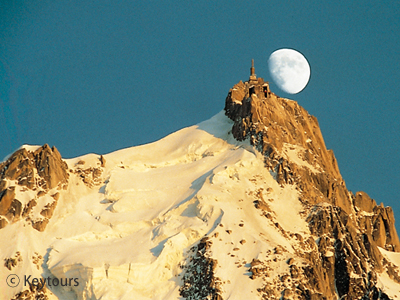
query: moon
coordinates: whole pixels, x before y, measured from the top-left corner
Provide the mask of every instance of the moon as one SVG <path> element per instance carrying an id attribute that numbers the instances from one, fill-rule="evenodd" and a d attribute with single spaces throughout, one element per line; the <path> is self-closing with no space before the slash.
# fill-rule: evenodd
<path id="1" fill-rule="evenodd" d="M 298 51 L 291 49 L 284 48 L 275 51 L 271 54 L 268 60 L 268 65 L 271 77 L 278 87 L 285 92 L 291 94 L 296 94 L 302 91 L 307 85 L 309 81 L 311 71 L 310 70 L 310 66 L 306 58 Z"/>

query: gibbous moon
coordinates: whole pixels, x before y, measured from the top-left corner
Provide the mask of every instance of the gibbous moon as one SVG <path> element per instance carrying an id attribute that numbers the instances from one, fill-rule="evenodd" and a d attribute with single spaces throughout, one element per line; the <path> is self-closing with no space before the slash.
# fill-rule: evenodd
<path id="1" fill-rule="evenodd" d="M 283 48 L 275 51 L 271 54 L 269 58 L 268 63 L 270 74 L 273 80 L 278 87 L 285 92 L 291 94 L 296 94 L 300 92 L 307 86 L 310 76 L 310 67 L 308 62 L 304 56 L 296 50 Z"/>

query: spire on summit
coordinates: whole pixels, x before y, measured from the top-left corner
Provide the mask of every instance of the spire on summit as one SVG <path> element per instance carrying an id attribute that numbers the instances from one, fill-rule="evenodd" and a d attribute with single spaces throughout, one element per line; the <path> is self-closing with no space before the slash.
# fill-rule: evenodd
<path id="1" fill-rule="evenodd" d="M 257 81 L 257 78 L 255 72 L 254 63 L 254 59 L 252 59 L 252 64 L 250 70 L 250 75 L 249 82 L 253 82 Z"/>

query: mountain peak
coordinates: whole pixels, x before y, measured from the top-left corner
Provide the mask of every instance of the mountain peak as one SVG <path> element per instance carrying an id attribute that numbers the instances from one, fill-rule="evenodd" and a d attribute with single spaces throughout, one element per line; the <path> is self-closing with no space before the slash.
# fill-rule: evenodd
<path id="1" fill-rule="evenodd" d="M 372 277 L 371 272 L 381 272 L 387 267 L 378 247 L 391 251 L 400 251 L 400 243 L 394 224 L 394 216 L 391 207 L 378 206 L 365 192 L 359 192 L 355 195 L 348 191 L 339 170 L 333 151 L 326 148 L 316 117 L 312 116 L 295 101 L 279 97 L 270 91 L 269 84 L 262 79 L 250 76 L 249 82 L 240 81 L 230 89 L 225 102 L 225 113 L 233 121 L 232 134 L 238 141 L 247 140 L 264 156 L 265 164 L 280 185 L 294 185 L 300 193 L 299 200 L 305 209 L 303 213 L 307 216 L 310 231 L 316 241 L 313 255 L 307 257 L 310 275 L 308 284 L 311 291 L 320 293 L 316 299 L 362 299 L 375 299 L 378 289 L 375 284 L 366 278 Z M 334 283 L 342 280 L 342 285 L 334 287 Z M 360 278 L 351 277 L 355 272 Z M 334 256 L 326 255 L 333 250 Z M 250 74 L 254 74 L 253 66 Z M 365 264 L 366 257 L 369 262 Z"/>
<path id="2" fill-rule="evenodd" d="M 154 143 L 120 150 L 103 156 L 92 154 L 64 160 L 56 148 L 25 146 L 0 164 L 0 241 L 0 260 L 5 262 L 0 268 L 0 300 L 35 298 L 40 299 L 200 299 L 324 299 L 328 300 L 347 299 L 391 299 L 400 294 L 400 244 L 394 225 L 392 208 L 379 205 L 364 192 L 353 194 L 347 190 L 332 151 L 326 148 L 317 120 L 295 101 L 281 98 L 271 92 L 268 83 L 256 77 L 253 61 L 249 80 L 235 84 L 226 97 L 225 110 L 200 124 L 179 130 Z M 47 284 L 26 284 L 26 280 L 11 289 L 6 278 L 14 275 L 31 277 Z"/>

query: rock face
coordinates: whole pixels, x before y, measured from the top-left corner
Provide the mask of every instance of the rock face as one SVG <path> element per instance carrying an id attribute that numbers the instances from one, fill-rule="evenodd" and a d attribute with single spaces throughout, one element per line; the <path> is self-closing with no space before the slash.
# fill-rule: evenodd
<path id="1" fill-rule="evenodd" d="M 221 282 L 214 274 L 214 270 L 217 265 L 216 261 L 207 255 L 207 251 L 211 245 L 211 241 L 205 236 L 197 245 L 192 247 L 191 250 L 190 260 L 187 265 L 184 266 L 185 272 L 183 278 L 183 284 L 180 290 L 180 295 L 186 299 L 191 300 L 201 299 L 222 300 L 220 288 L 219 286 Z"/>
<path id="2" fill-rule="evenodd" d="M 8 160 L 0 164 L 0 229 L 8 224 L 18 221 L 21 217 L 29 219 L 29 215 L 33 208 L 37 205 L 37 201 L 33 199 L 24 205 L 17 199 L 15 199 L 16 195 L 15 191 L 17 186 L 23 192 L 28 190 L 33 191 L 37 191 L 37 198 L 39 198 L 54 188 L 62 189 L 67 187 L 69 175 L 67 165 L 62 159 L 60 154 L 55 147 L 51 148 L 47 144 L 34 151 L 29 151 L 24 148 L 20 149 L 10 156 Z M 43 231 L 52 215 L 58 199 L 54 199 L 54 202 L 47 204 L 41 214 L 45 218 L 38 220 L 32 220 L 32 226 L 39 231 Z"/>
<path id="3" fill-rule="evenodd" d="M 293 184 L 300 192 L 300 198 L 310 231 L 314 238 L 299 246 L 299 255 L 306 262 L 302 268 L 290 265 L 290 272 L 281 276 L 290 276 L 292 284 L 280 290 L 273 286 L 266 286 L 260 291 L 265 299 L 390 299 L 377 286 L 377 273 L 387 272 L 391 278 L 399 279 L 399 270 L 390 266 L 380 253 L 378 246 L 390 251 L 400 252 L 400 242 L 394 226 L 394 216 L 391 207 L 378 206 L 365 192 L 358 192 L 354 195 L 348 191 L 342 178 L 334 155 L 331 150 L 327 150 L 316 118 L 310 115 L 297 102 L 279 97 L 270 91 L 268 83 L 261 78 L 255 78 L 253 70 L 249 81 L 236 84 L 229 92 L 226 99 L 225 108 L 226 115 L 233 121 L 232 134 L 239 141 L 249 139 L 251 144 L 264 155 L 266 166 L 280 184 Z M 262 276 L 263 262 L 253 261 L 250 269 L 254 277 Z M 255 206 L 266 211 L 264 203 L 258 201 Z"/>

